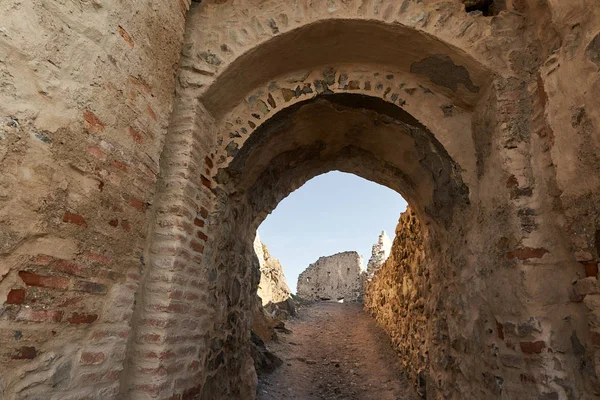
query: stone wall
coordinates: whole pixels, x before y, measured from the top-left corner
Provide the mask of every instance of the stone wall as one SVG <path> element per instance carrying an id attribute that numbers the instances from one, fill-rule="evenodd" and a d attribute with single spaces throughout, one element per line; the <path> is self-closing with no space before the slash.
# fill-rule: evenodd
<path id="1" fill-rule="evenodd" d="M 410 207 L 401 216 L 396 229 L 396 235 L 389 257 L 365 284 L 364 302 L 365 308 L 387 332 L 407 374 L 423 395 L 425 391 L 425 377 L 428 373 L 429 361 L 427 339 L 427 330 L 428 320 L 441 318 L 425 308 L 426 300 L 430 288 L 428 284 L 429 270 L 425 258 L 422 232 L 415 212 Z"/>
<path id="2" fill-rule="evenodd" d="M 256 380 L 249 349 L 250 330 L 260 276 L 252 244 L 257 227 L 284 197 L 316 175 L 332 170 L 354 173 L 402 193 L 420 218 L 429 277 L 425 309 L 433 315 L 425 334 L 429 366 L 424 377 L 428 397 L 456 399 L 593 398 L 600 395 L 600 370 L 598 261 L 600 257 L 600 166 L 599 155 L 600 97 L 600 10 L 594 0 L 499 0 L 486 9 L 467 1 L 349 1 L 205 0 L 164 2 L 2 0 L 0 4 L 0 346 L 0 391 L 5 398 L 110 399 L 253 398 Z"/>
<path id="3" fill-rule="evenodd" d="M 128 343 L 133 342 L 132 321 L 134 298 L 145 267 L 147 240 L 159 175 L 163 172 L 159 163 L 174 102 L 175 79 L 185 26 L 185 17 L 190 1 L 86 1 L 2 0 L 0 8 L 0 399 L 37 399 L 115 398 L 122 387 Z M 187 291 L 163 290 L 183 298 Z M 154 334 L 160 335 L 160 321 L 153 322 Z M 164 304 L 148 304 L 169 313 Z M 148 359 L 161 355 L 147 354 Z"/>
<path id="4" fill-rule="evenodd" d="M 392 241 L 384 230 L 379 237 L 377 243 L 372 246 L 372 254 L 367 264 L 367 273 L 371 275 L 386 261 L 390 254 L 392 245 Z"/>
<path id="5" fill-rule="evenodd" d="M 343 299 L 346 301 L 362 301 L 363 291 L 364 272 L 362 269 L 362 257 L 356 252 L 351 251 L 340 253 L 326 257 L 321 257 L 298 276 L 297 291 L 297 295 L 303 299 L 314 300 L 336 300 Z"/>

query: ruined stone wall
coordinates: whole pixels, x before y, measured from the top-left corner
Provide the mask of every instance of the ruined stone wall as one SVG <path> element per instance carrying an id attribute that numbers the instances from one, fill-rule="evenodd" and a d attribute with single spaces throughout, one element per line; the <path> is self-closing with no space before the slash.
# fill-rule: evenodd
<path id="1" fill-rule="evenodd" d="M 257 234 L 254 243 L 254 248 L 258 258 L 259 262 L 261 276 L 257 291 L 263 306 L 267 305 L 271 303 L 275 304 L 287 301 L 291 296 L 291 292 L 287 283 L 282 266 L 278 259 L 271 256 L 267 248 L 262 242 L 258 233 Z"/>
<path id="2" fill-rule="evenodd" d="M 379 237 L 377 243 L 372 246 L 372 254 L 367 264 L 367 273 L 371 275 L 386 261 L 390 254 L 392 245 L 392 241 L 384 230 Z"/>
<path id="3" fill-rule="evenodd" d="M 343 299 L 346 301 L 357 301 L 362 300 L 363 292 L 364 271 L 362 269 L 362 257 L 355 251 L 339 253 L 328 257 L 321 257 L 298 276 L 297 291 L 297 295 L 303 299 L 314 300 L 336 300 Z"/>
<path id="4" fill-rule="evenodd" d="M 432 317 L 425 308 L 426 296 L 430 295 L 430 286 L 428 285 L 429 269 L 426 263 L 423 242 L 423 234 L 415 212 L 410 207 L 401 216 L 396 229 L 396 234 L 389 257 L 365 283 L 364 294 L 364 307 L 387 332 L 408 376 L 423 394 L 426 389 L 424 378 L 428 372 L 429 363 L 427 337 L 427 321 Z"/>
<path id="5" fill-rule="evenodd" d="M 163 145 L 173 104 L 175 79 L 189 0 L 167 2 L 151 0 L 142 2 L 88 1 L 3 0 L 0 4 L 0 369 L 0 399 L 115 398 L 119 390 L 127 345 L 132 340 L 131 321 L 135 294 L 144 265 L 144 252 Z"/>

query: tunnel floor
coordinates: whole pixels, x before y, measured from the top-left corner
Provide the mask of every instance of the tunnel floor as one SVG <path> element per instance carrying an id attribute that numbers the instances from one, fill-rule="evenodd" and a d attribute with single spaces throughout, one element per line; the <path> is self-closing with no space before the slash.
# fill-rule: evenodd
<path id="1" fill-rule="evenodd" d="M 357 304 L 341 304 L 330 302 L 324 302 L 301 308 L 296 317 L 285 323 L 291 334 L 279 334 L 279 342 L 269 344 L 270 349 L 284 361 L 283 365 L 272 374 L 261 376 L 259 380 L 258 400 L 296 399 L 300 400 L 323 399 L 368 400 L 415 400 L 419 398 L 411 385 L 404 376 L 398 357 L 393 350 L 389 339 L 372 318 Z"/>

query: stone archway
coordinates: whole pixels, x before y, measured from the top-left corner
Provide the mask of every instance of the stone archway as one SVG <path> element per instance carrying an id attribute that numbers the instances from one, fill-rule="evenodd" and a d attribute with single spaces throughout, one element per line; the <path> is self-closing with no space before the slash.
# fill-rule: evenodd
<path id="1" fill-rule="evenodd" d="M 360 173 L 410 195 L 427 232 L 428 262 L 437 274 L 426 288 L 429 317 L 423 347 L 429 354 L 423 364 L 428 396 L 462 399 L 501 398 L 568 399 L 600 396 L 600 215 L 599 132 L 600 120 L 600 10 L 592 0 L 494 0 L 491 14 L 467 10 L 492 0 L 184 0 L 163 2 L 3 0 L 0 4 L 0 259 L 0 395 L 9 398 L 189 398 L 224 397 L 225 386 L 252 393 L 252 370 L 243 352 L 248 317 L 240 305 L 251 287 L 252 263 L 239 233 L 260 219 L 287 192 L 318 171 L 337 168 Z M 281 126 L 296 142 L 259 140 L 261 131 L 278 121 L 315 131 L 314 115 L 340 115 L 361 123 L 378 139 L 369 142 L 352 129 L 338 132 L 322 145 Z M 283 180 L 276 158 L 257 161 L 255 154 L 275 156 L 274 150 L 297 155 L 281 161 L 304 160 L 280 192 L 249 189 L 269 187 L 266 170 Z M 387 153 L 380 144 L 403 145 L 420 162 L 416 164 Z M 441 171 L 452 165 L 450 179 L 433 179 L 433 168 L 410 168 L 435 163 L 443 153 Z M 468 189 L 468 203 L 448 208 L 444 193 L 461 198 L 459 181 Z M 428 137 L 420 153 L 413 137 Z M 249 161 L 234 174 L 238 156 Z M 362 105 L 339 99 L 361 99 Z"/>
<path id="2" fill-rule="evenodd" d="M 368 8 L 357 4 L 320 9 L 298 4 L 293 19 L 282 13 L 277 3 L 262 3 L 253 10 L 209 3 L 191 10 L 179 77 L 178 96 L 162 160 L 163 177 L 134 324 L 135 336 L 129 348 L 129 368 L 122 390 L 135 398 L 209 398 L 216 395 L 234 398 L 252 397 L 255 377 L 247 349 L 249 320 L 257 279 L 251 240 L 258 223 L 283 197 L 316 174 L 339 168 L 387 185 L 407 196 L 425 225 L 428 262 L 435 266 L 427 306 L 432 316 L 427 328 L 428 357 L 423 360 L 429 395 L 455 398 L 540 397 L 582 391 L 587 378 L 575 370 L 579 362 L 566 351 L 554 352 L 551 347 L 566 348 L 570 335 L 555 333 L 561 323 L 558 314 L 540 308 L 540 304 L 554 303 L 570 289 L 559 281 L 571 275 L 574 267 L 562 268 L 559 261 L 566 258 L 564 246 L 555 241 L 552 253 L 544 246 L 553 224 L 543 212 L 546 203 L 531 188 L 535 171 L 526 155 L 531 142 L 529 120 L 541 88 L 527 84 L 527 77 L 511 61 L 508 50 L 494 51 L 494 45 L 501 42 L 517 46 L 521 39 L 506 29 L 499 35 L 470 35 L 468 27 L 479 23 L 478 31 L 495 28 L 490 20 L 469 18 L 457 5 L 447 3 L 436 21 L 429 21 L 434 5 L 406 2 L 400 6 L 375 2 Z M 552 287 L 550 295 L 538 284 L 550 270 L 555 279 L 542 281 Z M 513 15 L 502 21 L 511 26 Z"/>

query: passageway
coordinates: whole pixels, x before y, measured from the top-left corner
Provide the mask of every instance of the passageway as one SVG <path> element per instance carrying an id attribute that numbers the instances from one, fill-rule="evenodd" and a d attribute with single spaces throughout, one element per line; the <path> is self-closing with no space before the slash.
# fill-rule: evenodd
<path id="1" fill-rule="evenodd" d="M 372 400 L 411 400 L 419 398 L 411 385 L 404 377 L 398 358 L 394 352 L 384 331 L 379 328 L 374 320 L 363 310 L 361 305 L 353 303 L 342 304 L 330 302 L 322 302 L 300 309 L 297 317 L 287 322 L 286 326 L 292 333 L 279 335 L 279 341 L 269 346 L 284 362 L 282 366 L 270 375 L 262 376 L 259 381 L 258 400 L 300 399 L 305 400 L 317 399 Z"/>

